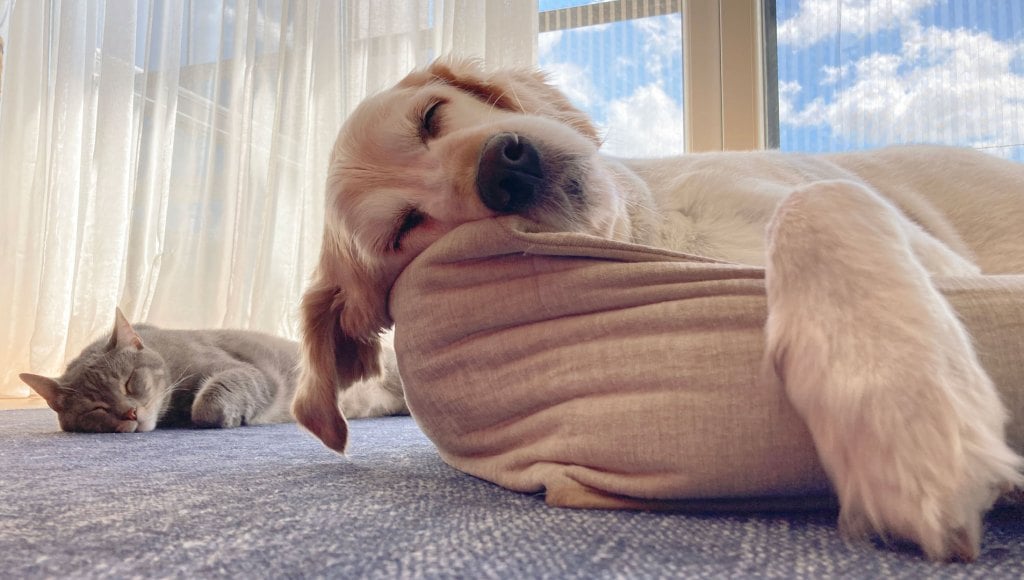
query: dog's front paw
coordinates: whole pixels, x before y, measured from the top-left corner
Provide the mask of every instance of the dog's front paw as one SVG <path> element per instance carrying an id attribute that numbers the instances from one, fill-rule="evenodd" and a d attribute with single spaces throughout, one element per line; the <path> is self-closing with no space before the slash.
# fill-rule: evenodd
<path id="1" fill-rule="evenodd" d="M 843 343 L 842 339 L 825 343 L 800 341 L 771 343 L 790 398 L 809 426 L 822 463 L 829 474 L 841 503 L 840 527 L 850 538 L 876 534 L 886 540 L 907 540 L 916 544 L 932 559 L 942 561 L 973 561 L 979 554 L 982 518 L 999 495 L 1022 483 L 1021 460 L 1004 442 L 1005 411 L 991 382 L 968 349 L 933 349 L 890 342 L 884 335 L 875 335 L 869 344 Z M 857 352 L 858 357 L 824 356 L 827 352 Z"/>
<path id="2" fill-rule="evenodd" d="M 956 355 L 938 366 L 935 360 L 890 360 L 880 364 L 881 356 L 864 357 L 875 362 L 868 368 L 804 364 L 822 355 L 805 343 L 801 349 L 791 342 L 777 368 L 783 373 L 790 398 L 809 426 L 822 463 L 831 479 L 841 504 L 840 526 L 847 537 L 860 538 L 876 534 L 884 540 L 903 540 L 915 543 L 934 561 L 972 561 L 979 555 L 982 519 L 999 495 L 1021 484 L 1020 459 L 1004 442 L 1003 428 L 1005 412 L 988 377 L 973 363 L 970 356 Z M 901 352 L 897 345 L 888 345 L 890 355 Z M 875 346 L 886 348 L 884 339 L 877 339 Z"/>
<path id="3" fill-rule="evenodd" d="M 905 427 L 888 432 L 871 432 L 871 427 L 853 434 L 859 441 L 830 450 L 823 460 L 833 475 L 841 503 L 840 526 L 846 537 L 861 538 L 875 534 L 886 540 L 906 540 L 918 545 L 931 559 L 941 561 L 974 561 L 979 555 L 983 517 L 998 496 L 1020 481 L 1017 457 L 993 433 L 979 433 L 971 427 L 955 432 L 936 425 L 928 425 L 925 418 L 912 416 Z"/>
<path id="4" fill-rule="evenodd" d="M 862 537 L 875 534 L 886 540 L 908 540 L 919 546 L 931 559 L 973 561 L 979 554 L 982 518 L 999 495 L 1022 483 L 1021 459 L 1004 443 L 1005 412 L 992 384 L 969 351 L 956 349 L 944 352 L 902 348 L 876 336 L 872 346 L 888 352 L 875 352 L 849 368 L 836 356 L 830 366 L 805 363 L 823 356 L 808 344 L 791 343 L 780 359 L 788 393 L 810 428 L 822 463 L 832 480 L 841 505 L 840 525 L 848 537 Z M 862 361 L 874 361 L 866 368 Z"/>
<path id="5" fill-rule="evenodd" d="M 769 316 L 766 328 L 768 364 L 784 383 L 787 395 L 808 426 L 820 458 L 840 499 L 842 529 L 854 536 L 876 533 L 884 538 L 910 540 L 934 560 L 974 560 L 979 553 L 982 518 L 1000 492 L 1020 483 L 1020 459 L 1003 441 L 1007 415 L 994 386 L 976 356 L 970 338 L 953 309 L 931 283 L 911 238 L 923 234 L 876 194 L 852 183 L 828 182 L 794 192 L 778 210 L 771 226 L 766 284 Z"/>

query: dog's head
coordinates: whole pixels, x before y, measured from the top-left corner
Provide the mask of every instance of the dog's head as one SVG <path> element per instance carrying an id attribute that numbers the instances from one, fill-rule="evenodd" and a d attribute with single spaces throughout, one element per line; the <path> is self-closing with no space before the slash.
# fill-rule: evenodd
<path id="1" fill-rule="evenodd" d="M 462 223 L 504 214 L 518 214 L 550 230 L 587 232 L 610 237 L 621 213 L 612 180 L 596 157 L 601 141 L 593 123 L 541 74 L 531 70 L 510 70 L 486 73 L 473 61 L 439 61 L 424 70 L 413 72 L 394 87 L 362 102 L 346 121 L 332 151 L 327 181 L 325 228 L 320 263 L 303 301 L 303 372 L 293 409 L 297 419 L 334 450 L 343 451 L 348 430 L 336 404 L 336 390 L 380 372 L 378 334 L 390 325 L 386 305 L 389 288 L 403 268 L 433 241 Z"/>

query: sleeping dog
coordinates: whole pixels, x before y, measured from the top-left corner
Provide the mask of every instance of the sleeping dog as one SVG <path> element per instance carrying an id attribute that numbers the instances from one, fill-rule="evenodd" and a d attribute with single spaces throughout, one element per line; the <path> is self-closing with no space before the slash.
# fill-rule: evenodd
<path id="1" fill-rule="evenodd" d="M 515 213 L 548 230 L 577 232 L 765 267 L 769 311 L 765 360 L 807 425 L 841 503 L 840 524 L 850 534 L 874 533 L 913 541 L 935 560 L 974 559 L 979 551 L 981 519 L 999 494 L 1021 484 L 1021 459 L 1003 441 L 1007 414 L 959 319 L 931 282 L 931 277 L 1024 272 L 1024 166 L 969 150 L 921 146 L 814 156 L 774 152 L 710 153 L 652 160 L 618 160 L 600 154 L 601 136 L 591 120 L 535 70 L 507 70 L 488 73 L 471 61 L 439 61 L 362 103 L 343 126 L 332 152 L 326 190 L 326 223 L 319 266 L 303 299 L 302 378 L 292 409 L 297 419 L 333 450 L 344 451 L 348 428 L 336 405 L 338 391 L 380 371 L 380 333 L 391 325 L 387 308 L 388 291 L 402 269 L 430 244 L 461 223 Z"/>

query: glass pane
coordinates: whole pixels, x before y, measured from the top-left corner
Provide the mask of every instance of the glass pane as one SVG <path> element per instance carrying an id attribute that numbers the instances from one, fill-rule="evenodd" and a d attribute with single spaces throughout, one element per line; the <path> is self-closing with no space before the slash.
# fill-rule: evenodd
<path id="1" fill-rule="evenodd" d="M 971 146 L 1024 162 L 1024 1 L 1009 0 L 777 0 L 777 14 L 780 145 L 783 150 L 833 151 L 920 142 Z"/>
<path id="2" fill-rule="evenodd" d="M 674 13 L 664 15 L 544 32 L 539 35 L 539 64 L 568 95 L 575 105 L 587 112 L 600 126 L 606 139 L 605 152 L 621 156 L 662 156 L 682 153 L 684 145 L 681 15 Z"/>
<path id="3" fill-rule="evenodd" d="M 565 8 L 569 8 L 591 4 L 600 3 L 593 0 L 539 0 L 538 5 L 540 13 L 541 12 Z"/>

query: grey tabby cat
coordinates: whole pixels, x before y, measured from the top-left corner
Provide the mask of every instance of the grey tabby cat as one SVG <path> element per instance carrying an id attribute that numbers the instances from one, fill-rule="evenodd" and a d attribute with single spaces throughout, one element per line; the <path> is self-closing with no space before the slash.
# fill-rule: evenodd
<path id="1" fill-rule="evenodd" d="M 57 414 L 61 428 L 69 432 L 146 432 L 158 427 L 180 427 L 191 426 L 220 428 L 293 421 L 289 408 L 297 381 L 298 343 L 258 332 L 237 330 L 169 330 L 146 325 L 132 326 L 118 308 L 113 334 L 88 346 L 68 366 L 63 375 L 57 379 L 26 373 L 18 376 L 44 399 Z M 362 393 L 370 396 L 341 403 L 349 417 L 364 417 L 407 412 L 393 352 L 385 356 L 385 377 L 363 386 Z"/>

